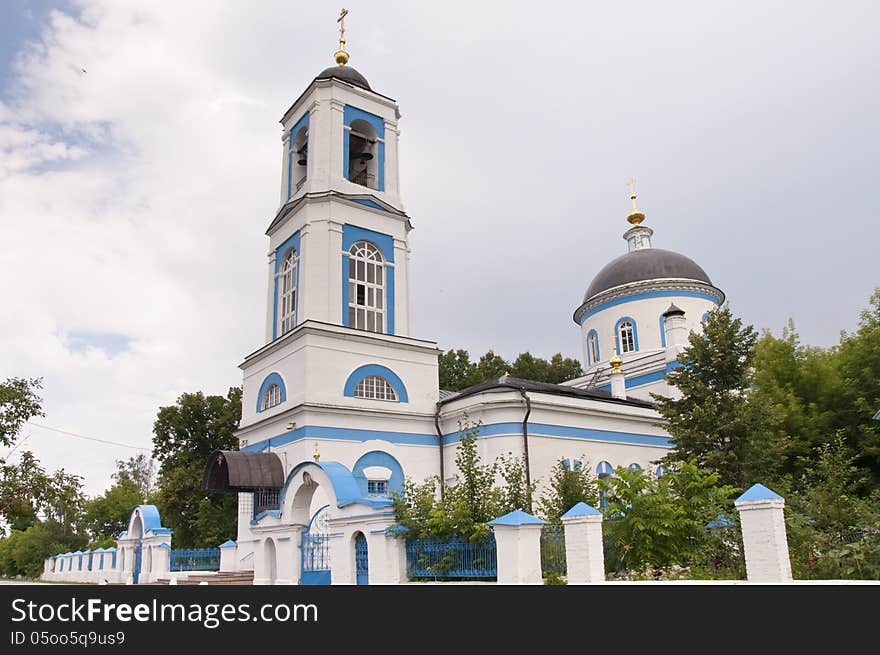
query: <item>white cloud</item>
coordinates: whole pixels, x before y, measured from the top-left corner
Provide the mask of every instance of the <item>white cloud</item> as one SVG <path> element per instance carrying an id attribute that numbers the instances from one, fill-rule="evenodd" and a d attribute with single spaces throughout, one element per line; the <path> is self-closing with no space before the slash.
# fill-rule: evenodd
<path id="1" fill-rule="evenodd" d="M 840 327 L 851 327 L 875 280 L 876 243 L 855 236 L 876 231 L 857 189 L 868 189 L 879 148 L 874 118 L 879 114 L 874 48 L 879 12 L 863 5 L 709 8 L 702 3 L 602 5 L 449 2 L 437 5 L 355 0 L 346 25 L 352 62 L 380 92 L 399 99 L 402 112 L 402 188 L 413 221 L 414 335 L 480 353 L 491 347 L 510 357 L 525 349 L 543 355 L 579 352 L 578 332 L 569 318 L 590 278 L 609 259 L 622 252 L 627 178 L 636 174 L 657 246 L 682 251 L 701 263 L 751 323 L 777 328 L 793 315 L 807 340 L 829 344 Z M 74 15 L 52 12 L 40 41 L 20 51 L 0 106 L 0 203 L 3 318 L 0 322 L 0 372 L 45 378 L 46 424 L 89 435 L 149 447 L 156 409 L 186 391 L 222 392 L 240 382 L 239 360 L 262 343 L 266 226 L 277 207 L 281 159 L 279 118 L 335 50 L 335 8 L 278 1 L 256 3 L 81 0 Z M 93 493 L 108 481 L 114 459 L 133 453 L 34 429 L 28 443 L 48 465 L 84 474 Z M 69 335 L 79 333 L 124 334 L 130 348 L 111 357 L 101 348 L 72 348 Z"/>

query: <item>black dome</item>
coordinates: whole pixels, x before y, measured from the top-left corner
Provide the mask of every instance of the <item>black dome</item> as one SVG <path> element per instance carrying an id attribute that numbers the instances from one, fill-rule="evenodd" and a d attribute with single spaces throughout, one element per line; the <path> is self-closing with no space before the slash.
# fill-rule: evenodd
<path id="1" fill-rule="evenodd" d="M 342 80 L 367 90 L 372 90 L 366 78 L 353 68 L 349 66 L 340 66 L 336 65 L 328 68 L 317 75 L 315 79 L 321 79 L 334 78 Z"/>
<path id="2" fill-rule="evenodd" d="M 697 280 L 712 285 L 709 277 L 701 267 L 686 256 L 667 250 L 651 248 L 646 248 L 627 253 L 613 260 L 600 270 L 588 288 L 584 297 L 584 302 L 597 295 L 611 288 L 630 283 L 649 280 L 667 278 Z"/>

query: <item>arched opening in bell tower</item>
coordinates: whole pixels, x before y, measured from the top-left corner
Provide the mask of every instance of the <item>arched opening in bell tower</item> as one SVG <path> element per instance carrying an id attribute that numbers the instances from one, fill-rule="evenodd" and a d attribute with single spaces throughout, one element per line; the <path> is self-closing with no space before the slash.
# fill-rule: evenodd
<path id="1" fill-rule="evenodd" d="M 352 121 L 348 135 L 349 141 L 348 179 L 353 183 L 373 189 L 378 189 L 378 166 L 379 162 L 376 151 L 377 137 L 375 129 L 365 120 L 357 119 Z"/>

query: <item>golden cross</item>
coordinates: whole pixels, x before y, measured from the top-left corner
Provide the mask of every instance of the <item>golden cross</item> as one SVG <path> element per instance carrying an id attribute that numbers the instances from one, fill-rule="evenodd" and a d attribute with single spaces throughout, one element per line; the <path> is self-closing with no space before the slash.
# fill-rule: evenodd
<path id="1" fill-rule="evenodd" d="M 637 211 L 636 197 L 635 184 L 635 178 L 631 177 L 629 180 L 629 185 L 631 194 L 630 196 L 632 203 L 633 211 Z"/>
<path id="2" fill-rule="evenodd" d="M 340 38 L 341 50 L 345 43 L 344 34 L 344 19 L 348 12 L 348 9 L 342 8 L 339 18 L 337 20 L 338 23 L 340 23 Z"/>

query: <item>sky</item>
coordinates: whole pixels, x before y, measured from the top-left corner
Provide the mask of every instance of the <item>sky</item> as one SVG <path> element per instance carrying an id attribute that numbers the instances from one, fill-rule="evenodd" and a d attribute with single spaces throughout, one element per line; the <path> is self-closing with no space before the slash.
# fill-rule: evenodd
<path id="1" fill-rule="evenodd" d="M 880 103 L 880 4 L 865 2 L 461 2 L 425 3 L 347 0 L 346 37 L 351 63 L 380 92 L 401 105 L 401 194 L 411 221 L 412 335 L 479 355 L 490 349 L 510 359 L 520 353 L 580 355 L 580 332 L 571 317 L 595 272 L 624 251 L 629 177 L 634 176 L 655 247 L 679 251 L 699 262 L 745 322 L 777 333 L 793 317 L 803 343 L 829 347 L 856 324 L 879 280 L 876 218 Z M 33 423 L 132 447 L 100 444 L 28 424 L 20 450 L 32 449 L 46 467 L 83 475 L 87 493 L 97 494 L 109 484 L 115 461 L 149 450 L 156 411 L 187 391 L 220 394 L 241 383 L 241 359 L 264 343 L 266 228 L 279 207 L 282 115 L 318 72 L 332 64 L 339 8 L 328 3 L 89 0 L 0 2 L 0 377 L 43 377 L 44 416 Z"/>

